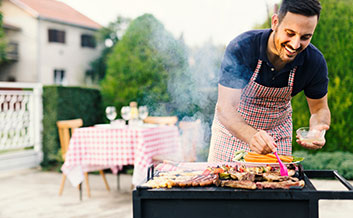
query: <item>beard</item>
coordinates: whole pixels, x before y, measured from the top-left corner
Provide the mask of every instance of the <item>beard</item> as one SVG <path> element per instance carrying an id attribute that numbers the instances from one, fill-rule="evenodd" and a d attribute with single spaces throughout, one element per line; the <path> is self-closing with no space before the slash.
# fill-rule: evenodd
<path id="1" fill-rule="evenodd" d="M 298 54 L 303 50 L 303 46 L 301 46 L 297 49 L 294 49 L 289 43 L 289 41 L 279 42 L 279 39 L 276 39 L 277 34 L 277 30 L 275 30 L 274 33 L 273 39 L 273 43 L 274 47 L 277 52 L 276 56 L 283 62 L 286 63 L 293 61 Z"/>

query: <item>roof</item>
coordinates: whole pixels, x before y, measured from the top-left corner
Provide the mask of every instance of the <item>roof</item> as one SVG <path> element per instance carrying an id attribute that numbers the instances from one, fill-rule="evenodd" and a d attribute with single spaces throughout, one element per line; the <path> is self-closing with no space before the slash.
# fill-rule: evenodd
<path id="1" fill-rule="evenodd" d="M 54 0 L 9 0 L 13 3 L 24 10 L 28 12 L 31 16 L 43 19 L 47 19 L 53 21 L 62 22 L 67 24 L 76 25 L 89 28 L 97 29 L 101 28 L 101 25 L 92 20 L 64 3 Z"/>

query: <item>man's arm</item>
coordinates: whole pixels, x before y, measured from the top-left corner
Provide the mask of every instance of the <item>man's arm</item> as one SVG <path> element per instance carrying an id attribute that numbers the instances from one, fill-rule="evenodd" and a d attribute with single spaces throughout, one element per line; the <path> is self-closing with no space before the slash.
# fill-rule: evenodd
<path id="1" fill-rule="evenodd" d="M 310 130 L 328 130 L 330 126 L 331 116 L 327 101 L 327 93 L 325 96 L 319 99 L 312 99 L 307 97 L 307 100 L 309 108 L 311 115 L 309 123 L 310 127 Z M 317 149 L 322 148 L 325 144 L 325 140 L 311 143 L 307 143 L 301 142 L 298 138 L 297 142 L 304 147 L 310 149 Z"/>
<path id="2" fill-rule="evenodd" d="M 236 137 L 244 141 L 250 145 L 250 149 L 255 152 L 264 154 L 269 153 L 276 151 L 276 145 L 272 137 L 262 130 L 257 130 L 251 126 L 247 124 L 241 116 L 237 111 L 238 106 L 240 101 L 241 93 L 241 89 L 235 89 L 226 87 L 219 84 L 218 87 L 218 96 L 217 109 L 216 107 L 218 118 L 219 120 L 230 133 Z"/>

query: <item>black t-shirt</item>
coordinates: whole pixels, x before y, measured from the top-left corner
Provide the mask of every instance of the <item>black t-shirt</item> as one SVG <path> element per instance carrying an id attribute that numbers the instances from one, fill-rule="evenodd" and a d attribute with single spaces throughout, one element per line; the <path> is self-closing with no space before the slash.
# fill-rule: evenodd
<path id="1" fill-rule="evenodd" d="M 274 67 L 268 60 L 266 52 L 268 39 L 272 30 L 267 28 L 266 30 L 254 30 L 243 33 L 231 41 L 227 47 L 225 53 L 221 67 L 221 74 L 219 82 L 221 85 L 232 88 L 241 89 L 247 85 L 257 65 L 259 58 L 263 61 L 259 74 L 256 80 L 257 83 L 269 87 L 284 87 L 288 85 L 288 79 L 290 70 L 297 66 L 292 94 L 293 97 L 303 89 L 306 96 L 313 99 L 317 99 L 321 98 L 327 94 L 328 84 L 328 72 L 326 62 L 322 54 L 315 46 L 310 43 L 307 48 L 297 55 L 293 61 L 289 63 L 280 71 L 276 71 Z"/>

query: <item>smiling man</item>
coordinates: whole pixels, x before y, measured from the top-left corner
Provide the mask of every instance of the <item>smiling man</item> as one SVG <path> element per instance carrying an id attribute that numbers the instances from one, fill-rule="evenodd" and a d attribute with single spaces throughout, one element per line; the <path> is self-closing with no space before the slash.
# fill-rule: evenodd
<path id="1" fill-rule="evenodd" d="M 310 43 L 319 19 L 321 7 L 319 0 L 283 0 L 279 13 L 272 16 L 272 28 L 267 30 L 254 30 L 243 33 L 230 42 L 225 53 L 221 68 L 221 75 L 218 88 L 218 97 L 212 129 L 212 134 L 209 158 L 209 162 L 226 161 L 231 161 L 235 151 L 242 149 L 264 154 L 276 151 L 280 154 L 290 155 L 292 151 L 292 117 L 291 98 L 300 92 L 304 91 L 311 115 L 309 122 L 310 130 L 328 130 L 330 123 L 330 112 L 327 102 L 328 75 L 326 62 L 322 54 L 315 46 Z M 326 140 L 307 143 L 297 139 L 298 144 L 309 149 L 318 149 L 324 146 Z"/>

